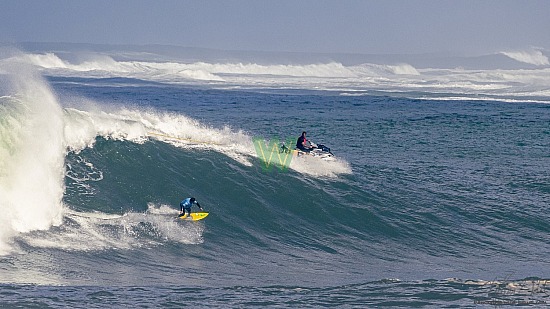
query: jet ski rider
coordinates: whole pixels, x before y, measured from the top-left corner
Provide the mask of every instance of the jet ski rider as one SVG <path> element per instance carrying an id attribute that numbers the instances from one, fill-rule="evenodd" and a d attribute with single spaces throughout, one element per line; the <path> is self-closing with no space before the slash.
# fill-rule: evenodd
<path id="1" fill-rule="evenodd" d="M 306 133 L 304 130 L 301 135 L 298 139 L 296 144 L 296 148 L 300 150 L 305 152 L 309 152 L 314 149 L 308 141 L 307 141 L 306 137 Z"/>

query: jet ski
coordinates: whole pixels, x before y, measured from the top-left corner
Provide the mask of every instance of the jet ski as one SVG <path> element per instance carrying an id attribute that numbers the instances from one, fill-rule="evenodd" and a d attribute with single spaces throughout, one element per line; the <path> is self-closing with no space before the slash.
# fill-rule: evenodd
<path id="1" fill-rule="evenodd" d="M 316 144 L 308 141 L 310 147 L 312 147 L 310 151 L 304 151 L 300 149 L 296 148 L 292 150 L 285 145 L 283 143 L 281 147 L 281 152 L 288 153 L 293 152 L 293 154 L 299 157 L 308 156 L 317 158 L 325 160 L 331 160 L 335 159 L 333 154 L 330 149 L 330 148 L 322 144 Z"/>

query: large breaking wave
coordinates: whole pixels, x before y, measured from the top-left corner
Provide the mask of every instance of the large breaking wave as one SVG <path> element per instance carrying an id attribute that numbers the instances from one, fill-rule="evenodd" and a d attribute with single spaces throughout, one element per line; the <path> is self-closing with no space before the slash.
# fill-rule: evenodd
<path id="1" fill-rule="evenodd" d="M 39 73 L 23 59 L 29 59 L 32 64 L 47 68 L 60 68 L 77 71 L 96 66 L 106 72 L 120 74 L 126 65 L 107 58 L 92 65 L 88 62 L 79 66 L 72 66 L 52 54 L 42 55 L 20 54 L 2 62 L 0 67 L 4 88 L 0 98 L 0 205 L 2 209 L 0 216 L 0 254 L 5 254 L 14 249 L 13 238 L 21 233 L 49 229 L 53 226 L 61 226 L 62 233 L 29 236 L 26 241 L 34 246 L 66 246 L 70 248 L 89 247 L 81 238 L 88 239 L 87 244 L 100 240 L 98 247 L 107 246 L 113 240 L 100 232 L 114 222 L 106 223 L 92 213 L 76 213 L 63 204 L 66 176 L 78 182 L 72 166 L 66 166 L 65 158 L 69 154 L 77 154 L 86 148 L 93 148 L 98 138 L 139 144 L 158 141 L 191 151 L 213 151 L 223 154 L 245 166 L 251 166 L 256 155 L 251 137 L 247 133 L 227 127 L 216 128 L 205 125 L 183 114 L 157 111 L 153 109 L 117 107 L 101 104 L 82 98 L 68 98 L 69 102 L 62 104 Z M 313 165 L 306 159 L 294 161 L 289 167 L 299 172 L 317 176 L 333 176 L 352 172 L 347 162 L 340 160 Z M 173 222 L 167 226 L 155 221 L 154 216 L 144 217 L 130 211 L 113 226 L 127 231 L 145 220 L 160 230 L 178 228 Z M 162 205 L 151 205 L 150 211 L 154 213 L 165 212 Z M 86 168 L 93 169 L 93 163 L 81 162 Z M 87 234 L 99 236 L 94 239 L 85 238 Z M 196 231 L 197 239 L 190 242 L 200 241 L 200 233 Z M 60 235 L 65 235 L 66 239 L 55 241 Z M 89 181 L 93 172 L 83 176 Z M 114 233 L 111 226 L 109 236 Z M 126 239 L 123 244 L 129 245 Z"/>
<path id="2" fill-rule="evenodd" d="M 55 97 L 45 82 L 29 68 L 24 66 L 8 67 L 8 70 L 18 70 L 12 79 L 3 79 L 4 84 L 11 82 L 12 95 L 6 94 L 0 97 L 0 202 L 2 209 L 0 216 L 0 255 L 8 250 L 11 237 L 17 233 L 40 229 L 45 229 L 61 223 L 62 207 L 65 147 L 63 119 L 63 113 Z"/>

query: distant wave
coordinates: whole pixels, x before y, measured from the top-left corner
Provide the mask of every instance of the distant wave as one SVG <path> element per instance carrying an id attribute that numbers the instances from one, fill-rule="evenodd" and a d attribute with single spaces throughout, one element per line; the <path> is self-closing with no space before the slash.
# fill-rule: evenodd
<path id="1" fill-rule="evenodd" d="M 56 75 L 79 76 L 83 75 L 101 77 L 128 77 L 162 81 L 171 80 L 187 80 L 223 81 L 222 78 L 204 70 L 199 67 L 170 62 L 152 62 L 130 61 L 116 61 L 108 55 L 94 55 L 81 63 L 75 64 L 62 59 L 53 53 L 46 53 L 44 54 L 26 54 L 20 55 L 4 60 L 4 62 L 18 62 L 31 64 L 41 69 L 45 69 L 48 73 Z"/>
<path id="2" fill-rule="evenodd" d="M 332 62 L 324 64 L 292 65 L 263 65 L 252 63 L 229 63 L 219 64 L 197 63 L 187 65 L 193 68 L 199 67 L 218 74 L 232 74 L 255 75 L 274 75 L 283 76 L 306 77 L 354 77 L 356 76 L 353 71 L 339 63 Z"/>
<path id="3" fill-rule="evenodd" d="M 544 55 L 541 50 L 533 49 L 532 50 L 516 51 L 509 51 L 501 52 L 501 54 L 520 62 L 531 64 L 539 66 L 550 65 L 550 62 L 547 56 Z"/>
<path id="4" fill-rule="evenodd" d="M 400 64 L 398 65 L 391 65 L 387 67 L 395 74 L 400 75 L 420 75 L 416 68 L 415 69 L 412 65 L 406 64 Z"/>
<path id="5" fill-rule="evenodd" d="M 264 65 L 253 63 L 210 63 L 202 62 L 188 63 L 166 62 L 122 61 L 117 61 L 106 55 L 95 55 L 91 58 L 78 64 L 74 64 L 62 59 L 53 53 L 43 54 L 26 54 L 18 56 L 11 60 L 28 63 L 44 69 L 73 71 L 78 72 L 104 72 L 110 76 L 140 77 L 147 76 L 151 78 L 176 77 L 201 80 L 224 81 L 218 74 L 261 75 L 270 75 L 304 77 L 355 77 L 354 72 L 341 64 L 336 62 L 302 65 L 284 65 L 280 64 L 270 65 Z"/>
<path id="6" fill-rule="evenodd" d="M 382 77 L 394 75 L 420 75 L 419 71 L 411 65 L 407 64 L 388 65 L 370 64 L 366 63 L 351 67 L 351 70 L 356 73 L 357 76 L 366 77 Z"/>
<path id="7" fill-rule="evenodd" d="M 522 63 L 539 66 L 541 68 L 504 69 L 481 69 L 475 70 L 458 67 L 450 69 L 426 68 L 421 69 L 407 63 L 385 64 L 366 63 L 355 65 L 346 65 L 336 62 L 301 64 L 267 64 L 236 62 L 210 63 L 195 59 L 193 63 L 134 60 L 128 61 L 115 60 L 116 56 L 97 53 L 84 56 L 72 55 L 76 60 L 69 61 L 63 58 L 71 58 L 71 55 L 50 53 L 38 54 L 20 54 L 7 59 L 0 59 L 0 73 L 3 63 L 20 62 L 33 65 L 46 75 L 53 76 L 95 78 L 130 78 L 139 80 L 172 84 L 197 84 L 226 89 L 236 88 L 305 89 L 339 91 L 343 93 L 387 92 L 418 98 L 439 98 L 443 96 L 466 98 L 511 101 L 549 102 L 550 98 L 548 94 L 550 81 L 548 73 L 550 60 L 541 50 L 532 49 L 523 51 L 508 51 L 493 55 L 502 58 L 503 55 Z"/>

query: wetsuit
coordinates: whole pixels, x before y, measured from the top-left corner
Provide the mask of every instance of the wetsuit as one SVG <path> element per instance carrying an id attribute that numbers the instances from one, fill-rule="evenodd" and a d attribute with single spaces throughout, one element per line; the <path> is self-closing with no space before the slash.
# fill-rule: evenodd
<path id="1" fill-rule="evenodd" d="M 185 214 L 183 214 L 186 217 L 189 213 L 190 215 L 192 205 L 195 204 L 200 208 L 202 209 L 200 206 L 200 205 L 196 200 L 192 202 L 191 203 L 191 198 L 187 198 L 180 202 L 180 211 Z M 185 213 L 184 212 L 185 210 Z"/>

